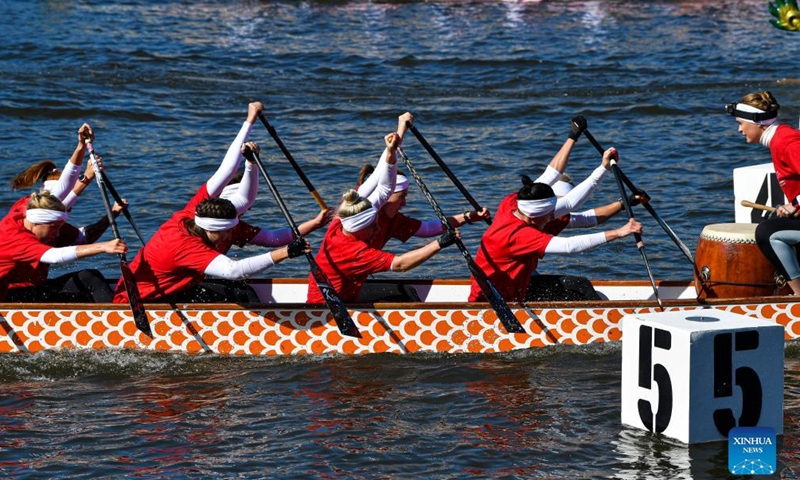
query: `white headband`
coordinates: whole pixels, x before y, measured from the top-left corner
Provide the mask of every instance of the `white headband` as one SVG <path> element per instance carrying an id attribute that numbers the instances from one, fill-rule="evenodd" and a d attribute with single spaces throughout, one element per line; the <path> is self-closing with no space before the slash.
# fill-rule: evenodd
<path id="1" fill-rule="evenodd" d="M 556 196 L 565 196 L 575 187 L 569 183 L 562 180 L 558 180 L 552 187 L 553 190 Z"/>
<path id="2" fill-rule="evenodd" d="M 396 185 L 394 189 L 394 193 L 400 192 L 407 191 L 409 187 L 409 179 L 405 176 L 399 173 L 396 178 Z"/>
<path id="3" fill-rule="evenodd" d="M 194 220 L 196 225 L 207 231 L 217 232 L 232 229 L 240 222 L 238 217 L 231 219 L 226 219 L 203 217 L 195 215 Z"/>
<path id="4" fill-rule="evenodd" d="M 344 229 L 348 232 L 353 233 L 360 231 L 374 223 L 378 212 L 372 205 L 370 208 L 355 215 L 343 218 L 340 218 Z"/>
<path id="5" fill-rule="evenodd" d="M 530 200 L 518 200 L 518 210 L 530 218 L 535 218 L 544 216 L 554 211 L 556 204 L 556 197 L 554 196 L 546 199 Z"/>
<path id="6" fill-rule="evenodd" d="M 58 186 L 59 182 L 59 180 L 47 180 L 43 182 L 43 186 L 41 190 L 42 191 L 47 191 L 51 192 L 55 189 L 54 188 Z"/>
<path id="7" fill-rule="evenodd" d="M 26 212 L 25 216 L 28 221 L 35 224 L 47 224 L 62 221 L 66 221 L 69 213 L 60 211 L 41 208 L 28 208 Z"/>
<path id="8" fill-rule="evenodd" d="M 762 119 L 757 121 L 749 117 L 754 117 L 751 115 L 738 115 L 737 113 L 741 112 L 745 114 L 765 114 L 767 112 L 747 104 L 741 103 L 734 104 L 734 111 L 732 114 L 736 117 L 747 123 L 767 126 L 771 125 L 777 121 L 777 112 L 775 109 L 773 118 Z"/>

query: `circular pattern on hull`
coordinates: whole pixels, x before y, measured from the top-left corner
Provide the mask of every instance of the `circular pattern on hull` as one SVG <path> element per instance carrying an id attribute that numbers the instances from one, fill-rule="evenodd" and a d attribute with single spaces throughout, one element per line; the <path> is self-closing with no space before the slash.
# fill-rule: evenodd
<path id="1" fill-rule="evenodd" d="M 152 339 L 136 329 L 131 314 L 124 310 L 64 310 L 28 309 L 0 310 L 0 353 L 23 352 L 33 353 L 45 349 L 74 348 L 94 349 L 117 348 L 190 353 L 210 353 L 228 355 L 274 355 L 398 353 L 432 352 L 449 353 L 492 353 L 541 347 L 556 344 L 581 344 L 621 340 L 619 321 L 624 315 L 634 313 L 655 313 L 654 309 L 611 308 L 516 310 L 515 314 L 527 332 L 523 334 L 508 334 L 491 309 L 410 309 L 364 310 L 350 312 L 361 333 L 361 338 L 343 336 L 326 310 L 271 308 L 251 310 L 237 308 L 229 310 L 194 309 L 174 310 L 150 310 L 148 314 L 154 335 Z M 800 337 L 800 304 L 748 304 L 715 307 L 719 309 L 775 322 L 784 326 L 787 340 Z M 668 311 L 695 310 L 694 306 L 668 309 Z"/>

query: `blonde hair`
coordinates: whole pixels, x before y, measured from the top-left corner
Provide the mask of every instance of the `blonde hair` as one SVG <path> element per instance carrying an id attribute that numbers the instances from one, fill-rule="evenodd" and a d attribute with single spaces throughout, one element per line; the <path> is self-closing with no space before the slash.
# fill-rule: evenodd
<path id="1" fill-rule="evenodd" d="M 33 165 L 16 176 L 11 183 L 12 189 L 16 190 L 22 188 L 28 188 L 40 181 L 56 179 L 60 177 L 61 171 L 57 169 L 55 163 L 49 160 L 44 160 Z"/>
<path id="2" fill-rule="evenodd" d="M 58 197 L 53 195 L 48 191 L 47 190 L 40 192 L 35 192 L 30 195 L 27 205 L 27 209 L 45 209 L 57 211 L 66 212 L 67 208 Z"/>
<path id="3" fill-rule="evenodd" d="M 740 102 L 759 109 L 765 112 L 768 112 L 778 110 L 780 106 L 774 96 L 770 91 L 762 91 L 764 92 L 751 93 L 743 97 Z"/>
<path id="4" fill-rule="evenodd" d="M 345 218 L 356 215 L 369 209 L 372 207 L 372 203 L 367 199 L 359 195 L 355 189 L 349 189 L 344 193 L 338 212 L 340 218 Z"/>

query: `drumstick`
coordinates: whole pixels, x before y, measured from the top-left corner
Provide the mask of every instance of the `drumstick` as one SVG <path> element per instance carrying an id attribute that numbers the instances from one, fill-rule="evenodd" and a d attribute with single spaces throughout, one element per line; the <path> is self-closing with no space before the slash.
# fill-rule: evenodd
<path id="1" fill-rule="evenodd" d="M 776 208 L 766 205 L 751 202 L 747 200 L 741 200 L 740 204 L 743 206 L 760 210 L 772 212 L 776 212 Z"/>

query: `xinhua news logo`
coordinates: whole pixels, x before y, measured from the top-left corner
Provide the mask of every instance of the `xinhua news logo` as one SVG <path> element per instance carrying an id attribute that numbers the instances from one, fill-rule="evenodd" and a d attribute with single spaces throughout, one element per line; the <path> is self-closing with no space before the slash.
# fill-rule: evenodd
<path id="1" fill-rule="evenodd" d="M 769 475 L 775 473 L 777 464 L 776 445 L 776 438 L 775 429 L 768 427 L 736 427 L 731 429 L 728 436 L 729 444 L 729 470 L 732 474 L 741 475 Z"/>

